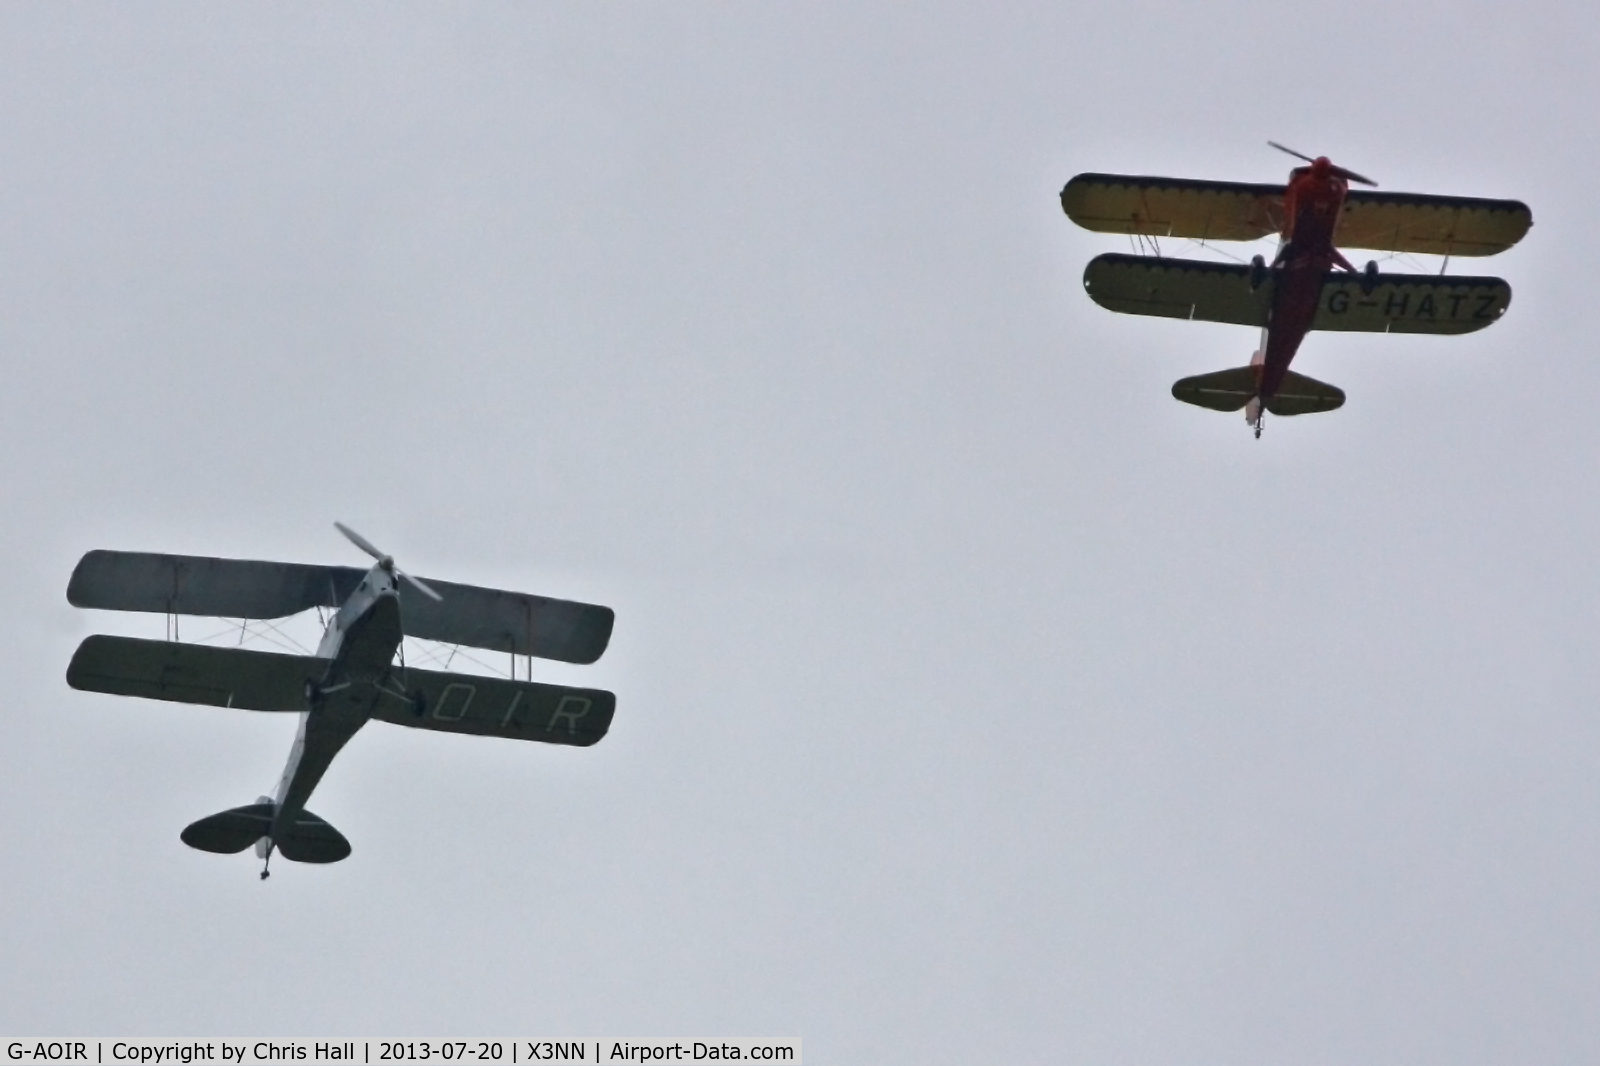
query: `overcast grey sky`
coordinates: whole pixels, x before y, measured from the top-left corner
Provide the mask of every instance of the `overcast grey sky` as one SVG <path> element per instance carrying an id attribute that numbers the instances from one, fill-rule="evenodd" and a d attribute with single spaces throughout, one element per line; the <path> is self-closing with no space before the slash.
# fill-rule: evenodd
<path id="1" fill-rule="evenodd" d="M 1600 717 L 1595 712 L 1600 361 L 1593 356 L 1600 22 L 1584 4 L 1122 4 L 975 5 L 6 5 L 0 8 L 0 551 L 7 713 L 0 762 L 0 1019 L 9 1031 L 152 1036 L 802 1035 L 814 1063 L 1555 1063 L 1600 1059 Z M 537 678 L 613 688 L 620 700 L 611 736 L 583 751 L 369 726 L 338 759 L 310 805 L 353 841 L 350 860 L 256 879 L 254 863 L 185 849 L 181 827 L 271 788 L 293 737 L 293 719 L 74 693 L 62 678 L 76 641 L 97 630 L 161 633 L 161 622 L 75 612 L 63 592 L 80 553 L 109 547 L 356 565 L 332 520 L 347 521 L 424 575 L 607 603 L 619 616 L 611 651 L 593 668 L 536 665 Z M 1084 262 L 1127 243 L 1072 227 L 1055 197 L 1080 170 L 1282 181 L 1291 163 L 1266 138 L 1334 158 L 1393 189 L 1525 199 L 1537 224 L 1517 250 L 1459 268 L 1503 275 L 1516 293 L 1505 320 L 1468 338 L 1312 335 L 1295 367 L 1349 392 L 1341 412 L 1269 423 L 1266 436 L 1169 398 L 1173 379 L 1247 362 L 1251 330 L 1111 315 L 1080 291 Z"/>

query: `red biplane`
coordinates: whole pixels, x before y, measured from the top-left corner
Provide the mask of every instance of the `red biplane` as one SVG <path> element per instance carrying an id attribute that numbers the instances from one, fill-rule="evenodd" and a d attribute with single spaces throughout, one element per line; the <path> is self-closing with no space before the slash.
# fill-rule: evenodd
<path id="1" fill-rule="evenodd" d="M 1181 379 L 1171 389 L 1176 399 L 1216 410 L 1241 410 L 1259 438 L 1265 411 L 1285 416 L 1337 409 L 1346 399 L 1342 390 L 1288 370 L 1304 336 L 1311 330 L 1452 334 L 1472 332 L 1495 322 L 1507 310 L 1512 292 L 1505 280 L 1487 277 L 1382 273 L 1375 261 L 1358 270 L 1334 246 L 1445 256 L 1485 256 L 1508 249 L 1524 236 L 1532 222 L 1529 207 L 1518 201 L 1349 190 L 1349 183 L 1375 184 L 1351 171 L 1273 144 L 1309 163 L 1292 170 L 1288 186 L 1097 174 L 1075 176 L 1060 193 L 1067 217 L 1087 229 L 1146 239 L 1156 256 L 1107 254 L 1092 259 L 1084 274 L 1085 289 L 1095 302 L 1114 311 L 1262 327 L 1261 343 L 1249 366 Z M 1255 240 L 1278 233 L 1280 244 L 1271 265 L 1259 254 L 1248 265 L 1161 257 L 1158 238 L 1187 238 L 1198 242 Z"/>

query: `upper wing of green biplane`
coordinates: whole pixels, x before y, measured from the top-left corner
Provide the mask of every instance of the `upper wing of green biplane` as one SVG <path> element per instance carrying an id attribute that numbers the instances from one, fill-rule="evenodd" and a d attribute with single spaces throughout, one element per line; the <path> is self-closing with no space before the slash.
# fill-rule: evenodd
<path id="1" fill-rule="evenodd" d="M 1512 290 L 1503 280 L 1491 277 L 1379 274 L 1368 292 L 1360 275 L 1335 272 L 1325 281 L 1313 329 L 1372 332 L 1459 334 L 1481 329 L 1497 321 L 1509 305 Z M 1177 259 L 1107 254 L 1092 259 L 1084 273 L 1084 285 L 1091 298 L 1102 306 L 1118 312 L 1262 327 L 1267 324 L 1274 284 L 1270 276 L 1259 288 L 1251 289 L 1249 266 Z"/>
<path id="2" fill-rule="evenodd" d="M 85 553 L 73 572 L 67 594 L 70 604 L 86 608 L 258 619 L 280 618 L 319 606 L 334 608 L 352 593 L 365 572 L 356 568 L 136 552 L 98 550 Z"/>
<path id="3" fill-rule="evenodd" d="M 1090 173 L 1074 177 L 1061 192 L 1062 209 L 1077 224 L 1093 231 L 1203 240 L 1254 240 L 1282 231 L 1284 186 Z M 1464 256 L 1491 255 L 1513 246 L 1533 224 L 1528 206 L 1517 201 L 1358 190 L 1349 192 L 1334 241 L 1337 246 L 1385 251 Z"/>
<path id="4" fill-rule="evenodd" d="M 337 608 L 359 584 L 365 571 L 349 567 L 98 550 L 86 553 L 75 569 L 68 586 L 68 602 L 85 608 L 257 619 L 279 618 L 316 607 Z M 436 602 L 407 585 L 401 586 L 402 630 L 413 637 L 582 664 L 592 663 L 606 650 L 615 616 L 608 607 L 436 580 L 425 579 L 441 598 Z"/>
<path id="5" fill-rule="evenodd" d="M 614 612 L 608 607 L 444 581 L 428 578 L 426 583 L 440 595 L 437 601 L 427 598 L 408 585 L 401 585 L 401 617 L 403 632 L 413 637 L 581 664 L 594 663 L 607 648 L 614 624 Z"/>

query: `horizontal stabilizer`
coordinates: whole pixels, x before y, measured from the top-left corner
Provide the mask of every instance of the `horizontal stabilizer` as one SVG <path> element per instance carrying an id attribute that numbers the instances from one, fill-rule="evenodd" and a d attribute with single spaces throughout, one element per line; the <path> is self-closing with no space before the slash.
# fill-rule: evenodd
<path id="1" fill-rule="evenodd" d="M 234 854 L 246 849 L 270 832 L 275 808 L 273 803 L 267 802 L 236 808 L 198 820 L 185 828 L 181 834 L 182 841 L 195 849 L 222 854 Z M 296 819 L 291 831 L 273 841 L 279 853 L 291 861 L 310 863 L 332 863 L 346 858 L 352 850 L 346 838 L 322 818 L 303 810 Z"/>
<path id="2" fill-rule="evenodd" d="M 1256 367 L 1246 366 L 1181 379 L 1172 386 L 1172 395 L 1180 401 L 1215 410 L 1229 412 L 1241 410 L 1256 394 L 1258 382 Z"/>
<path id="3" fill-rule="evenodd" d="M 1172 386 L 1172 395 L 1180 401 L 1215 410 L 1230 412 L 1242 409 L 1257 395 L 1257 367 L 1247 366 L 1181 379 Z M 1334 410 L 1343 405 L 1346 395 L 1338 388 L 1289 370 L 1277 391 L 1266 404 L 1268 411 L 1280 417 Z"/>
<path id="4" fill-rule="evenodd" d="M 409 668 L 395 676 L 404 680 L 404 693 L 385 688 L 372 709 L 374 719 L 415 728 L 579 746 L 593 745 L 606 735 L 615 711 L 616 697 L 608 691 Z"/>
<path id="5" fill-rule="evenodd" d="M 180 835 L 184 843 L 195 849 L 221 854 L 232 854 L 244 851 L 269 832 L 274 809 L 273 803 L 259 803 L 225 811 L 199 820 L 186 827 Z"/>
<path id="6" fill-rule="evenodd" d="M 328 660 L 305 656 L 95 634 L 82 641 L 66 671 L 68 684 L 78 690 L 261 711 L 305 711 L 305 683 L 323 678 Z"/>
<path id="7" fill-rule="evenodd" d="M 254 619 L 281 618 L 317 607 L 338 608 L 360 583 L 366 571 L 345 567 L 99 550 L 86 553 L 75 568 L 68 589 L 68 602 L 82 608 Z M 417 638 L 580 664 L 597 661 L 609 642 L 615 614 L 607 607 L 424 578 L 442 598 L 436 602 L 407 584 L 400 589 L 403 632 Z"/>
<path id="8" fill-rule="evenodd" d="M 1511 302 L 1511 287 L 1500 278 L 1457 275 L 1378 274 L 1371 276 L 1331 270 L 1324 281 L 1312 330 L 1438 334 L 1461 334 L 1479 330 L 1499 320 Z M 1213 262 L 1109 253 L 1093 258 L 1086 268 L 1083 280 L 1087 294 L 1102 307 L 1124 313 L 1262 327 L 1268 324 L 1275 287 L 1274 272 L 1268 271 L 1258 287 L 1252 288 L 1250 266 Z"/>
<path id="9" fill-rule="evenodd" d="M 312 863 L 332 863 L 346 858 L 352 850 L 346 838 L 326 821 L 308 811 L 300 811 L 290 832 L 273 840 L 278 851 L 285 858 L 295 862 Z"/>
<path id="10" fill-rule="evenodd" d="M 1289 370 L 1276 392 L 1265 404 L 1267 410 L 1272 414 L 1283 417 L 1336 410 L 1344 404 L 1346 397 L 1343 390 Z"/>

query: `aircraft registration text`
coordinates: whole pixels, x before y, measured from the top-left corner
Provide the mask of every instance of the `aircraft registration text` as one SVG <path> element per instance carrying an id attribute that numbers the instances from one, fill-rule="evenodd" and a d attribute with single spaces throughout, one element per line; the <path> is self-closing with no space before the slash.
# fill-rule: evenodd
<path id="1" fill-rule="evenodd" d="M 143 1042 L 99 1039 L 78 1041 L 20 1040 L 2 1041 L 7 1066 L 38 1066 L 65 1062 L 103 1066 L 196 1066 L 200 1064 L 267 1066 L 284 1063 L 344 1063 L 377 1066 L 400 1063 L 476 1062 L 522 1066 L 532 1063 L 636 1063 L 733 1061 L 780 1063 L 797 1066 L 802 1062 L 801 1041 L 657 1040 L 510 1039 L 462 1041 L 187 1041 Z"/>

